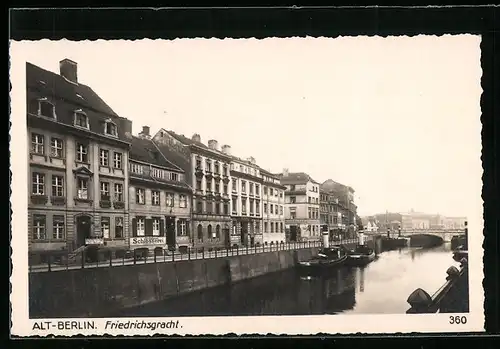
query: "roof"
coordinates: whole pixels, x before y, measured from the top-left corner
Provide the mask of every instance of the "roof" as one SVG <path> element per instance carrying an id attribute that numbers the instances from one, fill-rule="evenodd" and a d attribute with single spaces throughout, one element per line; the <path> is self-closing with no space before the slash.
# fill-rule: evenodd
<path id="1" fill-rule="evenodd" d="M 128 120 L 120 117 L 113 111 L 91 87 L 80 83 L 76 84 L 68 81 L 58 74 L 41 68 L 28 62 L 26 64 L 26 79 L 28 111 L 34 110 L 31 107 L 34 100 L 38 98 L 48 98 L 55 106 L 57 118 L 57 122 L 71 126 L 73 126 L 73 115 L 75 110 L 82 109 L 88 116 L 91 132 L 104 135 L 103 122 L 110 119 L 117 124 L 118 132 L 118 139 L 127 142 L 125 135 L 125 124 Z"/>
<path id="2" fill-rule="evenodd" d="M 354 192 L 354 189 L 351 187 L 337 182 L 331 179 L 328 179 L 321 184 L 321 189 L 324 191 L 329 192 L 333 191 L 334 192 L 349 190 L 349 191 Z"/>
<path id="3" fill-rule="evenodd" d="M 172 162 L 168 160 L 164 154 L 162 154 L 154 142 L 150 139 L 145 138 L 141 137 L 132 136 L 130 140 L 131 146 L 129 152 L 130 160 L 135 160 L 148 163 L 173 170 L 173 171 L 184 172 L 183 170 Z"/>
<path id="4" fill-rule="evenodd" d="M 294 173 L 290 172 L 285 177 L 283 174 L 279 174 L 275 175 L 280 179 L 282 185 L 283 184 L 298 184 L 305 183 L 309 182 L 309 181 L 314 183 L 319 184 L 319 183 L 306 173 L 302 172 L 296 172 Z"/>

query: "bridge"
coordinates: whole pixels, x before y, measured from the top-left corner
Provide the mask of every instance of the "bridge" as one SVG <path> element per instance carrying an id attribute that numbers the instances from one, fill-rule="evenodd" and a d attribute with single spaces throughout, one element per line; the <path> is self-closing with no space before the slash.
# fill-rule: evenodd
<path id="1" fill-rule="evenodd" d="M 418 235 L 429 235 L 441 238 L 445 242 L 450 242 L 453 236 L 461 235 L 465 235 L 465 229 L 445 229 L 441 230 L 435 229 L 401 229 L 401 236 L 406 237 L 410 237 Z M 393 235 L 395 234 L 391 234 L 391 236 Z"/>

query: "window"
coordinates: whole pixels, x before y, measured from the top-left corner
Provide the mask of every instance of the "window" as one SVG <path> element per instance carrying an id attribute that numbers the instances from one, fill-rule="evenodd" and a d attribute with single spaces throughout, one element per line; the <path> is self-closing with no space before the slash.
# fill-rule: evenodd
<path id="1" fill-rule="evenodd" d="M 280 232 L 283 233 L 283 223 L 280 223 Z"/>
<path id="2" fill-rule="evenodd" d="M 203 211 L 203 205 L 202 201 L 197 201 L 196 204 L 196 212 L 198 213 L 202 213 Z"/>
<path id="3" fill-rule="evenodd" d="M 108 217 L 101 217 L 101 236 L 104 238 L 109 238 L 110 236 L 110 218 Z"/>
<path id="4" fill-rule="evenodd" d="M 33 239 L 36 240 L 45 240 L 46 238 L 46 220 L 45 216 L 41 215 L 34 215 L 33 220 Z"/>
<path id="5" fill-rule="evenodd" d="M 295 196 L 291 196 L 290 199 L 290 203 L 296 203 L 296 197 Z"/>
<path id="6" fill-rule="evenodd" d="M 290 219 L 296 219 L 296 209 L 294 208 L 290 208 Z"/>
<path id="7" fill-rule="evenodd" d="M 264 232 L 267 233 L 268 229 L 268 222 L 264 222 Z"/>
<path id="8" fill-rule="evenodd" d="M 235 212 L 237 211 L 237 200 L 238 199 L 234 198 L 232 200 L 232 211 Z"/>
<path id="9" fill-rule="evenodd" d="M 136 228 L 137 236 L 144 236 L 145 234 L 145 219 L 143 218 L 137 218 L 136 224 Z"/>
<path id="10" fill-rule="evenodd" d="M 263 188 L 263 194 L 266 195 L 267 195 L 268 191 L 268 189 L 265 185 Z"/>
<path id="11" fill-rule="evenodd" d="M 207 172 L 211 172 L 212 170 L 211 164 L 211 160 L 209 160 L 207 159 L 205 163 L 205 171 Z"/>
<path id="12" fill-rule="evenodd" d="M 225 194 L 229 194 L 228 185 L 224 184 L 223 187 L 223 193 Z"/>
<path id="13" fill-rule="evenodd" d="M 64 196 L 64 178 L 63 176 L 53 175 L 52 178 L 52 196 L 55 197 L 60 197 Z"/>
<path id="14" fill-rule="evenodd" d="M 88 190 L 88 179 L 84 178 L 78 178 L 77 181 L 77 198 L 82 199 L 89 199 Z"/>
<path id="15" fill-rule="evenodd" d="M 106 135 L 110 135 L 116 137 L 117 137 L 117 125 L 114 123 L 110 121 L 106 121 L 104 127 L 104 131 Z"/>
<path id="16" fill-rule="evenodd" d="M 100 157 L 99 155 L 100 162 L 100 166 L 106 166 L 106 168 L 109 164 L 109 151 L 104 149 L 100 149 Z"/>
<path id="17" fill-rule="evenodd" d="M 87 145 L 81 143 L 77 143 L 76 146 L 76 161 L 79 162 L 84 163 L 88 163 L 88 149 Z"/>
<path id="18" fill-rule="evenodd" d="M 242 214 L 246 214 L 246 201 L 244 198 L 241 202 L 241 204 Z"/>
<path id="19" fill-rule="evenodd" d="M 274 196 L 278 197 L 278 190 L 276 189 L 274 189 Z"/>
<path id="20" fill-rule="evenodd" d="M 271 203 L 269 209 L 270 207 L 270 214 L 274 214 L 274 205 L 272 204 Z"/>
<path id="21" fill-rule="evenodd" d="M 159 206 L 160 204 L 160 192 L 158 191 L 152 191 L 152 205 Z"/>
<path id="22" fill-rule="evenodd" d="M 55 118 L 55 109 L 53 104 L 49 102 L 46 98 L 39 100 L 38 109 L 38 114 L 39 116 L 43 116 L 51 118 Z"/>
<path id="23" fill-rule="evenodd" d="M 260 186 L 257 184 L 255 184 L 255 193 L 258 197 L 260 194 Z"/>
<path id="24" fill-rule="evenodd" d="M 216 181 L 215 186 L 215 191 L 216 193 L 220 193 L 220 185 L 219 181 Z"/>
<path id="25" fill-rule="evenodd" d="M 228 215 L 229 213 L 229 205 L 228 203 L 224 203 L 223 206 L 224 211 L 224 215 Z"/>
<path id="26" fill-rule="evenodd" d="M 249 209 L 251 214 L 255 213 L 254 212 L 254 201 L 252 200 L 250 200 L 250 205 Z"/>
<path id="27" fill-rule="evenodd" d="M 270 232 L 273 233 L 274 233 L 274 226 L 273 222 L 270 222 Z"/>
<path id="28" fill-rule="evenodd" d="M 32 175 L 32 194 L 37 195 L 45 195 L 44 187 L 44 183 L 45 175 L 41 173 L 36 173 L 35 171 Z"/>
<path id="29" fill-rule="evenodd" d="M 254 185 L 253 183 L 249 183 L 249 193 L 252 194 L 254 193 Z"/>
<path id="30" fill-rule="evenodd" d="M 279 193 L 279 197 L 282 198 L 283 198 L 283 191 L 280 190 Z"/>
<path id="31" fill-rule="evenodd" d="M 170 193 L 166 193 L 166 206 L 169 207 L 173 207 L 174 205 L 174 194 Z"/>
<path id="32" fill-rule="evenodd" d="M 113 167 L 116 169 L 122 169 L 122 153 L 116 152 L 114 152 L 113 157 Z"/>
<path id="33" fill-rule="evenodd" d="M 209 202 L 206 202 L 206 212 L 210 214 L 213 212 L 213 204 L 210 200 Z"/>
<path id="34" fill-rule="evenodd" d="M 137 188 L 136 191 L 136 203 L 144 205 L 145 203 L 145 190 L 141 188 Z"/>
<path id="35" fill-rule="evenodd" d="M 179 181 L 179 177 L 178 173 L 170 173 L 170 180 L 175 181 Z"/>
<path id="36" fill-rule="evenodd" d="M 100 188 L 101 200 L 104 201 L 109 201 L 110 199 L 110 187 L 109 182 L 101 182 L 100 184 Z"/>
<path id="37" fill-rule="evenodd" d="M 81 110 L 77 110 L 74 114 L 74 124 L 75 126 L 87 129 L 89 129 L 89 124 L 87 115 Z"/>
<path id="38" fill-rule="evenodd" d="M 214 172 L 217 174 L 221 173 L 220 172 L 220 167 L 219 162 L 215 162 L 214 167 Z"/>
<path id="39" fill-rule="evenodd" d="M 241 181 L 241 189 L 242 193 L 246 193 L 246 183 L 245 181 Z"/>
<path id="40" fill-rule="evenodd" d="M 235 192 L 237 191 L 237 181 L 235 178 L 232 182 L 232 191 Z"/>
<path id="41" fill-rule="evenodd" d="M 196 168 L 201 169 L 201 163 L 202 165 L 201 159 L 197 157 L 196 160 Z"/>
<path id="42" fill-rule="evenodd" d="M 55 138 L 51 138 L 51 150 L 50 154 L 52 157 L 63 158 L 63 142 L 61 139 Z"/>
<path id="43" fill-rule="evenodd" d="M 65 227 L 64 220 L 64 216 L 55 216 L 57 215 L 53 216 L 53 234 L 52 238 L 56 240 L 60 240 L 64 239 L 64 234 L 65 236 L 64 229 L 64 225 Z"/>
<path id="44" fill-rule="evenodd" d="M 226 176 L 228 176 L 228 167 L 227 165 L 223 165 L 223 174 Z"/>
<path id="45" fill-rule="evenodd" d="M 308 218 L 311 219 L 312 217 L 312 211 L 310 207 L 308 209 Z"/>
<path id="46" fill-rule="evenodd" d="M 186 208 L 187 206 L 187 199 L 186 195 L 182 194 L 180 194 L 179 197 L 179 207 L 182 208 Z"/>
<path id="47" fill-rule="evenodd" d="M 32 153 L 42 155 L 44 154 L 44 136 L 39 134 L 32 133 L 32 137 L 31 135 L 32 141 Z"/>
<path id="48" fill-rule="evenodd" d="M 160 234 L 160 219 L 156 218 L 154 218 L 152 222 L 152 228 L 153 230 L 152 235 L 155 236 L 159 236 Z"/>
<path id="49" fill-rule="evenodd" d="M 187 234 L 187 228 L 186 221 L 184 220 L 179 220 L 178 223 L 177 235 L 180 236 L 186 236 Z"/>
<path id="50" fill-rule="evenodd" d="M 207 235 L 212 238 L 215 238 L 215 234 L 212 230 L 212 226 L 209 224 L 207 227 Z"/>
<path id="51" fill-rule="evenodd" d="M 260 213 L 260 202 L 258 199 L 256 202 L 256 214 L 259 215 Z"/>
<path id="52" fill-rule="evenodd" d="M 137 174 L 142 175 L 143 173 L 143 166 L 138 164 L 132 163 L 130 163 L 130 171 Z"/>
<path id="53" fill-rule="evenodd" d="M 260 224 L 258 221 L 255 226 L 255 233 L 258 234 L 260 233 Z"/>
<path id="54" fill-rule="evenodd" d="M 268 211 L 267 207 L 268 207 L 267 203 L 264 203 L 263 210 L 264 213 L 267 213 Z"/>
<path id="55" fill-rule="evenodd" d="M 119 183 L 115 183 L 114 186 L 114 200 L 117 202 L 123 202 L 123 184 Z"/>
<path id="56" fill-rule="evenodd" d="M 216 238 L 220 238 L 220 225 L 216 225 L 216 229 L 215 236 Z"/>
<path id="57" fill-rule="evenodd" d="M 214 203 L 215 207 L 215 214 L 220 214 L 220 203 L 216 202 Z"/>
<path id="58" fill-rule="evenodd" d="M 203 228 L 201 224 L 200 223 L 197 227 L 197 237 L 200 241 L 201 240 L 203 239 Z"/>
<path id="59" fill-rule="evenodd" d="M 115 217 L 115 238 L 123 238 L 123 217 Z"/>
<path id="60" fill-rule="evenodd" d="M 211 180 L 207 180 L 206 183 L 206 191 L 209 192 L 212 190 L 212 184 Z"/>
<path id="61" fill-rule="evenodd" d="M 282 205 L 281 207 L 280 205 L 280 215 L 283 215 L 284 210 Z"/>

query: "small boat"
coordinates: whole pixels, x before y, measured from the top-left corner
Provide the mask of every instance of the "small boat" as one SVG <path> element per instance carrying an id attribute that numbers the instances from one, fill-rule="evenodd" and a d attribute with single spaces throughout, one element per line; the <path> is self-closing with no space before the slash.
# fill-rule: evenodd
<path id="1" fill-rule="evenodd" d="M 368 247 L 364 245 L 358 245 L 352 250 L 347 250 L 347 264 L 352 266 L 365 265 L 375 260 L 376 256 L 374 249 Z"/>
<path id="2" fill-rule="evenodd" d="M 320 272 L 329 270 L 340 266 L 345 263 L 348 257 L 345 250 L 336 246 L 334 247 L 323 248 L 319 250 L 318 255 L 314 257 L 307 261 L 299 262 L 298 265 L 301 270 L 312 273 L 313 272 Z"/>

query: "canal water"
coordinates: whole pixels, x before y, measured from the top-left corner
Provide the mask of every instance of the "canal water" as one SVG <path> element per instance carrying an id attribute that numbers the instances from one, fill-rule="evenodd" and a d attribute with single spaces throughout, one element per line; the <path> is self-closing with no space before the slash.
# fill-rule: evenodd
<path id="1" fill-rule="evenodd" d="M 124 310 L 115 316 L 211 316 L 238 315 L 295 315 L 318 314 L 382 314 L 404 314 L 409 307 L 406 301 L 411 292 L 421 287 L 431 295 L 445 283 L 446 271 L 452 265 L 459 266 L 452 258 L 450 244 L 444 244 L 437 247 L 425 249 L 419 248 L 407 248 L 381 253 L 375 261 L 362 268 L 353 268 L 343 267 L 333 271 L 326 276 L 318 277 L 305 277 L 294 269 L 268 275 L 230 285 L 208 289 L 167 300 Z"/>

